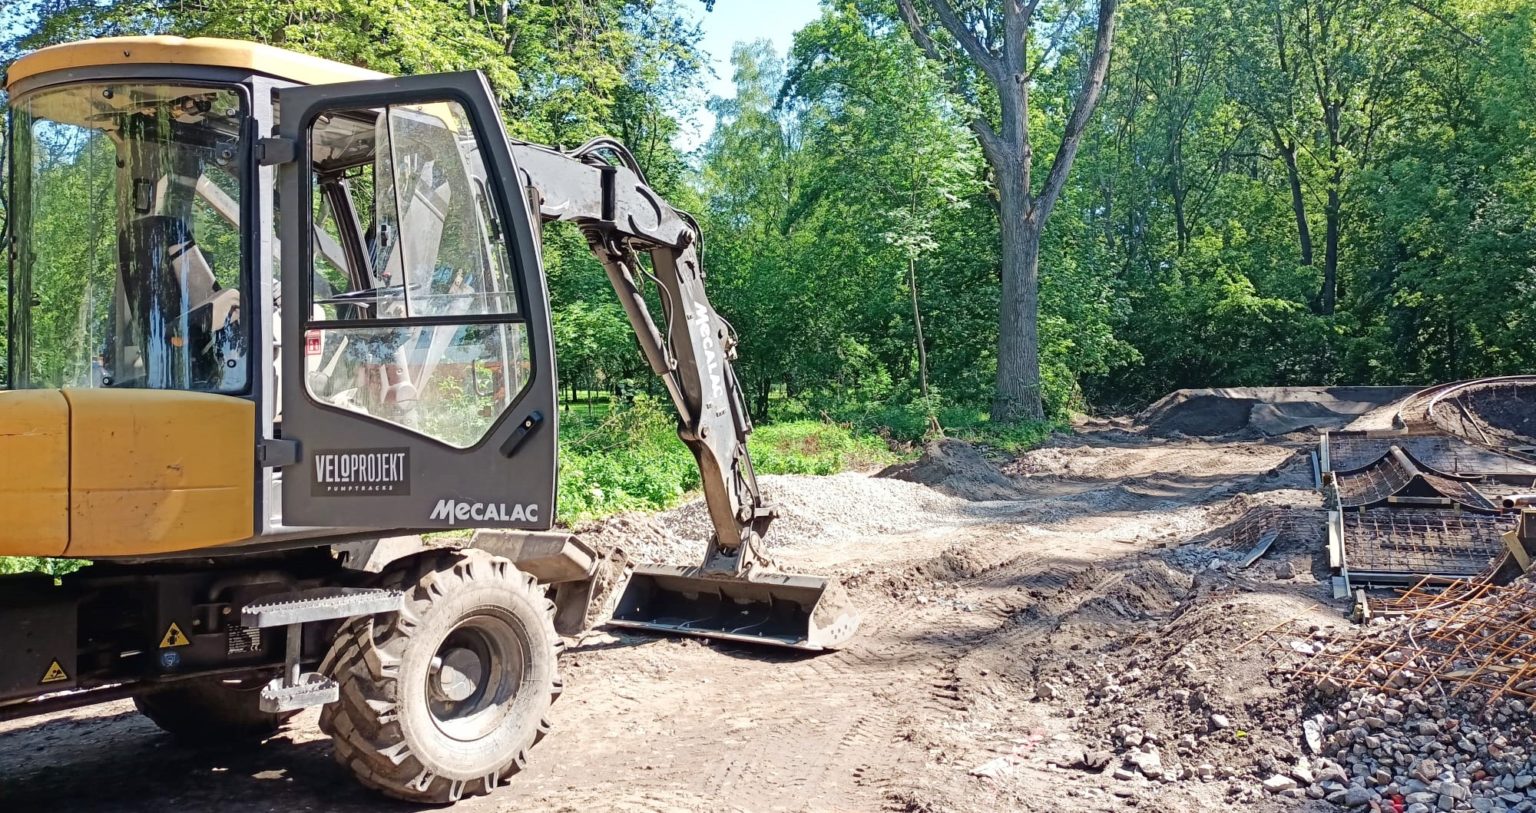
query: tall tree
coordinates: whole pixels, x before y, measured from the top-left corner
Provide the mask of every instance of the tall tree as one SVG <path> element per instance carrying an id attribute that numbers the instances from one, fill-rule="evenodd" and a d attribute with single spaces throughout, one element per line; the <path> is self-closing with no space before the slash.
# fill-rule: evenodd
<path id="1" fill-rule="evenodd" d="M 1098 0 L 1095 14 L 1088 20 L 1074 2 L 1053 10 L 1052 19 L 1036 18 L 1041 0 L 974 0 L 957 5 L 947 0 L 898 0 L 899 12 L 913 38 L 929 58 L 947 66 L 959 92 L 977 106 L 969 123 L 996 178 L 1001 226 L 1002 257 L 996 389 L 991 411 L 994 421 L 1042 420 L 1039 332 L 1039 264 L 1041 236 L 1062 191 L 1106 79 L 1114 35 L 1118 0 Z M 1035 184 L 1031 97 L 1043 72 L 1065 65 L 1083 70 L 1044 182 Z M 1086 64 L 1067 55 L 1083 29 L 1094 32 Z M 995 105 L 995 119 L 981 111 Z"/>
<path id="2" fill-rule="evenodd" d="M 1232 49 L 1238 70 L 1232 74 L 1234 94 L 1246 101 L 1269 132 L 1276 155 L 1284 164 L 1292 201 L 1302 266 L 1314 266 L 1314 242 L 1308 218 L 1309 197 L 1320 204 L 1324 229 L 1321 277 L 1312 307 L 1321 315 L 1333 315 L 1337 307 L 1341 248 L 1348 203 L 1355 179 L 1372 167 L 1382 130 L 1399 111 L 1397 104 L 1413 86 L 1415 29 L 1421 20 L 1412 3 L 1399 0 L 1249 0 L 1235 4 Z"/>

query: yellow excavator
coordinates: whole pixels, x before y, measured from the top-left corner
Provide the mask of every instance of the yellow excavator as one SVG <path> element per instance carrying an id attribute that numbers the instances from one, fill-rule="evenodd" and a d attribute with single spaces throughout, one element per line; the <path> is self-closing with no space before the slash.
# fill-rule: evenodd
<path id="1" fill-rule="evenodd" d="M 746 448 L 751 426 L 732 369 L 738 339 L 706 298 L 697 223 L 655 194 L 625 147 L 603 138 L 568 152 L 509 140 L 488 84 L 478 71 L 397 78 L 263 45 L 225 40 L 130 36 L 39 49 L 8 69 L 6 387 L 0 391 L 0 555 L 91 560 L 91 565 L 58 579 L 34 574 L 0 577 L 0 720 L 129 696 L 160 727 L 189 740 L 261 739 L 302 708 L 318 705 L 337 757 L 366 785 L 402 799 L 440 803 L 496 790 L 524 765 L 557 695 L 559 642 L 599 621 L 625 627 L 812 649 L 834 648 L 852 636 L 860 618 L 832 581 L 777 571 L 760 546 L 774 513 L 762 500 Z M 696 458 L 713 531 L 698 567 L 633 566 L 556 528 L 557 371 L 540 245 L 544 223 L 574 222 L 603 266 L 649 364 L 677 408 L 679 437 Z"/>

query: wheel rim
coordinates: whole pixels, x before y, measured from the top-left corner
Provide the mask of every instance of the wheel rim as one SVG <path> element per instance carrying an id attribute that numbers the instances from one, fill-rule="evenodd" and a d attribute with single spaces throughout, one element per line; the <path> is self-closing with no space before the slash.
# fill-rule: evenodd
<path id="1" fill-rule="evenodd" d="M 521 627 L 513 617 L 497 612 L 483 611 L 465 618 L 443 639 L 429 664 L 427 678 L 427 706 L 434 723 L 443 734 L 455 740 L 470 741 L 481 739 L 497 729 L 510 711 L 524 677 L 531 654 Z"/>

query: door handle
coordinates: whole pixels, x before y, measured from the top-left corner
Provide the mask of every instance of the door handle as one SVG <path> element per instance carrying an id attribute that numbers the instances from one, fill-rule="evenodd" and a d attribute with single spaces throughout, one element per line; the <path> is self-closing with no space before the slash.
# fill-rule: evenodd
<path id="1" fill-rule="evenodd" d="M 540 411 L 534 410 L 525 417 L 520 424 L 500 447 L 501 453 L 506 457 L 511 457 L 516 451 L 544 422 L 544 417 Z"/>

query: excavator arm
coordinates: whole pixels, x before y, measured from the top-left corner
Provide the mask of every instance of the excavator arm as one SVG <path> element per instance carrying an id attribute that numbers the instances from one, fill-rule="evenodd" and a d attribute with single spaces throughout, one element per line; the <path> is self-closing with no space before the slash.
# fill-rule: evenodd
<path id="1" fill-rule="evenodd" d="M 737 340 L 730 326 L 712 307 L 705 290 L 698 224 L 666 202 L 648 184 L 629 151 L 612 139 L 597 139 L 569 153 L 514 141 L 511 150 L 529 201 L 543 222 L 566 221 L 577 223 L 606 272 L 653 372 L 662 379 L 679 415 L 679 436 L 695 457 L 713 530 L 701 566 L 690 568 L 656 566 L 637 568 L 618 600 L 611 623 L 622 626 L 815 649 L 834 648 L 853 635 L 860 618 L 836 583 L 819 577 L 778 573 L 761 550 L 761 539 L 776 513 L 764 504 L 746 445 L 752 426 L 731 362 L 736 358 Z M 642 292 L 643 279 L 655 285 L 662 311 L 659 325 Z M 640 253 L 650 254 L 650 271 L 640 262 Z"/>
<path id="2" fill-rule="evenodd" d="M 752 426 L 731 362 L 736 358 L 737 341 L 729 324 L 710 306 L 699 256 L 699 231 L 694 220 L 662 199 L 647 183 L 626 148 L 614 141 L 599 138 L 568 154 L 535 144 L 513 143 L 513 153 L 531 202 L 544 222 L 569 221 L 579 225 L 595 257 L 602 263 L 653 373 L 662 380 L 679 415 L 678 435 L 696 459 L 714 532 L 703 567 L 704 572 L 742 576 L 764 562 L 758 543 L 775 514 L 764 505 L 746 445 Z M 653 281 L 661 300 L 662 320 L 659 326 L 642 292 L 642 279 Z M 642 251 L 651 255 L 650 273 L 639 262 Z M 604 159 L 605 155 L 619 158 L 617 166 Z"/>

